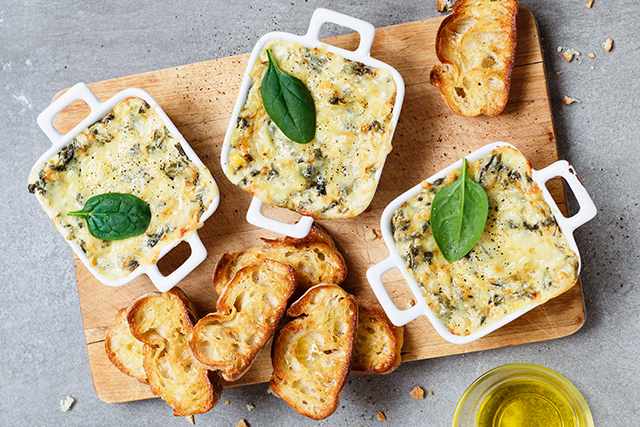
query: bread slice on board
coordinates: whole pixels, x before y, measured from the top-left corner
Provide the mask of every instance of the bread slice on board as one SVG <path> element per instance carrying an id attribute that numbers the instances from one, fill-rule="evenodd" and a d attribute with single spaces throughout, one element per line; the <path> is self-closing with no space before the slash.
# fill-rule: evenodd
<path id="1" fill-rule="evenodd" d="M 222 387 L 219 375 L 208 370 L 196 362 L 189 349 L 188 340 L 193 328 L 194 310 L 185 294 L 179 288 L 175 287 L 166 293 L 152 292 L 138 298 L 131 303 L 127 312 L 127 319 L 131 333 L 134 337 L 143 343 L 143 365 L 152 391 L 163 398 L 173 408 L 175 416 L 185 416 L 205 413 L 214 407 L 220 399 Z"/>
<path id="2" fill-rule="evenodd" d="M 503 111 L 507 103 L 516 48 L 516 17 L 518 9 L 518 0 L 458 0 L 452 7 L 453 13 L 443 20 L 437 33 L 435 46 L 437 56 L 442 64 L 434 66 L 430 74 L 430 83 L 439 88 L 445 102 L 455 113 L 469 117 L 484 114 L 496 117 Z"/>
<path id="3" fill-rule="evenodd" d="M 401 350 L 404 343 L 404 326 L 398 327 L 392 324 L 380 304 L 358 297 L 354 296 L 358 309 L 358 323 L 351 369 L 353 373 L 370 374 L 384 374 L 389 373 L 396 369 L 401 363 Z"/>
<path id="4" fill-rule="evenodd" d="M 276 333 L 272 349 L 272 364 L 274 369 L 270 382 L 272 390 L 299 413 L 315 420 L 324 419 L 335 411 L 339 402 L 339 395 L 346 382 L 350 367 L 357 323 L 358 311 L 354 298 L 338 286 L 330 284 L 320 284 L 311 288 L 287 310 L 288 316 L 295 317 Z"/>
<path id="5" fill-rule="evenodd" d="M 224 379 L 228 381 L 235 381 L 247 371 L 255 357 L 271 338 L 285 314 L 288 302 L 296 287 L 296 276 L 292 267 L 266 258 L 263 263 L 246 267 L 237 272 L 232 281 L 228 284 L 217 302 L 217 312 L 207 315 L 196 324 L 189 345 L 196 359 L 211 370 L 220 370 Z"/>
<path id="6" fill-rule="evenodd" d="M 218 294 L 222 294 L 224 289 L 238 271 L 246 266 L 260 263 L 265 259 L 271 259 L 292 266 L 295 270 L 298 281 L 297 295 L 301 295 L 309 288 L 320 283 L 327 283 L 340 284 L 346 276 L 346 265 L 342 256 L 338 251 L 332 238 L 323 228 L 314 223 L 309 233 L 305 238 L 299 239 L 289 237 L 278 239 L 262 239 L 266 246 L 260 247 L 253 247 L 243 252 L 231 253 L 224 254 L 217 264 L 214 274 L 214 288 Z"/>
<path id="7" fill-rule="evenodd" d="M 105 340 L 105 350 L 110 361 L 122 372 L 137 379 L 143 383 L 148 383 L 146 373 L 143 366 L 143 343 L 134 338 L 130 331 L 126 316 L 128 306 L 118 311 L 115 319 L 116 323 L 108 330 Z"/>

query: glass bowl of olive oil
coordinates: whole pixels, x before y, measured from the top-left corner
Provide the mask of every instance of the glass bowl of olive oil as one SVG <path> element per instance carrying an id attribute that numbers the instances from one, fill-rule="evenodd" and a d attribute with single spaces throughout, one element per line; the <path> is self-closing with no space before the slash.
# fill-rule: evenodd
<path id="1" fill-rule="evenodd" d="M 566 379 L 557 373 L 547 368 L 531 364 L 517 363 L 497 367 L 487 372 L 474 381 L 463 394 L 456 407 L 452 422 L 452 427 L 527 427 L 531 426 L 560 427 L 593 427 L 594 423 L 588 406 L 579 391 Z"/>

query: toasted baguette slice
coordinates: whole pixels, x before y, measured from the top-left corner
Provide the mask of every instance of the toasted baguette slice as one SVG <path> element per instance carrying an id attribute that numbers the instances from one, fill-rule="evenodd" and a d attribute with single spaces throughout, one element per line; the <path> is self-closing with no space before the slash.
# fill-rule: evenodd
<path id="1" fill-rule="evenodd" d="M 430 74 L 430 83 L 439 88 L 445 102 L 455 113 L 469 117 L 484 114 L 496 116 L 502 112 L 507 103 L 516 48 L 516 17 L 518 9 L 518 0 L 458 0 L 452 7 L 453 13 L 443 20 L 436 35 L 436 54 L 442 65 L 435 65 Z"/>
<path id="2" fill-rule="evenodd" d="M 338 286 L 330 284 L 320 284 L 311 288 L 286 311 L 288 315 L 296 318 L 292 320 L 276 333 L 272 349 L 272 364 L 274 369 L 270 382 L 272 390 L 299 413 L 315 420 L 324 419 L 335 411 L 339 402 L 339 395 L 345 383 L 349 372 L 353 350 L 358 313 L 357 306 L 352 296 L 347 293 Z"/>
<path id="3" fill-rule="evenodd" d="M 222 393 L 221 381 L 217 373 L 212 373 L 195 361 L 189 349 L 188 340 L 193 328 L 193 309 L 185 294 L 176 287 L 166 293 L 154 292 L 141 296 L 132 302 L 127 312 L 127 319 L 132 336 L 143 343 L 143 365 L 152 391 L 163 398 L 174 409 L 174 416 L 185 416 L 205 413 L 216 405 Z"/>
<path id="4" fill-rule="evenodd" d="M 108 330 L 105 340 L 105 349 L 108 357 L 114 366 L 124 373 L 135 378 L 142 383 L 148 383 L 146 374 L 143 365 L 143 343 L 134 338 L 130 331 L 126 315 L 128 306 L 118 311 L 115 319 L 116 323 Z"/>
<path id="5" fill-rule="evenodd" d="M 221 370 L 223 378 L 228 381 L 235 381 L 247 371 L 255 357 L 271 338 L 285 313 L 288 301 L 296 288 L 296 276 L 292 267 L 266 258 L 262 264 L 245 267 L 236 274 L 217 301 L 217 311 L 202 318 L 195 327 L 189 345 L 196 359 L 211 370 Z"/>
<path id="6" fill-rule="evenodd" d="M 224 254 L 219 261 L 214 272 L 214 288 L 218 294 L 222 294 L 226 286 L 239 270 L 249 265 L 261 263 L 265 259 L 271 259 L 292 266 L 295 270 L 298 281 L 297 295 L 300 295 L 312 286 L 321 283 L 341 284 L 347 273 L 345 262 L 341 254 L 337 251 L 334 241 L 326 231 L 318 225 L 314 223 L 309 233 L 305 238 L 299 239 L 288 237 L 280 239 L 262 239 L 267 247 L 253 247 L 244 252 L 230 253 Z"/>
<path id="7" fill-rule="evenodd" d="M 404 343 L 404 327 L 398 327 L 392 324 L 383 309 L 378 303 L 354 296 L 359 310 L 356 337 L 351 369 L 354 373 L 373 374 L 386 374 L 396 369 L 401 364 L 401 350 Z"/>

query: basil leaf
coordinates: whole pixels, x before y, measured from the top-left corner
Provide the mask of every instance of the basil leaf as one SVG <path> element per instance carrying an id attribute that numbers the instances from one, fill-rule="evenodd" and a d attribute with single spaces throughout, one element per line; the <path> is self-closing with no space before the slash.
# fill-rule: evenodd
<path id="1" fill-rule="evenodd" d="M 437 245 L 446 260 L 452 262 L 468 254 L 481 236 L 488 216 L 488 199 L 485 190 L 476 182 L 469 177 L 467 171 L 467 162 L 464 158 L 461 175 L 455 182 L 441 189 L 436 195 L 432 203 L 431 218 L 432 232 Z"/>
<path id="2" fill-rule="evenodd" d="M 119 193 L 107 193 L 91 197 L 80 211 L 67 212 L 69 216 L 83 217 L 86 221 L 90 234 L 99 239 L 106 240 L 121 240 L 136 236 L 145 232 L 149 225 L 151 218 L 151 212 L 148 204 L 134 195 Z"/>
<path id="3" fill-rule="evenodd" d="M 260 92 L 265 109 L 269 117 L 288 138 L 298 143 L 308 143 L 314 138 L 316 125 L 316 111 L 313 97 L 304 83 L 295 77 L 281 71 L 277 66 L 270 50 L 267 50 L 269 66 L 262 80 Z"/>

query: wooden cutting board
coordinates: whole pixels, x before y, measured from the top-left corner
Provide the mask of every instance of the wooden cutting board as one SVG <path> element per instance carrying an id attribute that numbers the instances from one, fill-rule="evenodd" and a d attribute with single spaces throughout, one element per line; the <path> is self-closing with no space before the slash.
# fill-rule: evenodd
<path id="1" fill-rule="evenodd" d="M 365 277 L 367 268 L 389 256 L 381 238 L 371 239 L 371 229 L 379 233 L 380 216 L 385 206 L 404 191 L 482 145 L 496 141 L 505 141 L 515 144 L 538 170 L 559 159 L 557 149 L 539 34 L 534 17 L 526 8 L 520 8 L 518 19 L 518 43 L 509 101 L 505 111 L 498 117 L 465 118 L 455 115 L 444 104 L 437 89 L 429 85 L 429 70 L 437 62 L 434 52 L 434 38 L 442 18 L 436 18 L 378 29 L 371 51 L 372 56 L 395 67 L 405 79 L 406 94 L 393 144 L 393 152 L 388 156 L 377 192 L 368 211 L 353 219 L 320 222 L 334 238 L 348 265 L 348 276 L 343 285 L 348 291 L 366 298 L 375 299 Z M 202 316 L 213 311 L 217 297 L 211 280 L 214 267 L 221 254 L 228 251 L 238 251 L 260 244 L 259 238 L 277 236 L 248 224 L 244 218 L 251 198 L 225 178 L 220 165 L 220 151 L 249 55 L 245 54 L 89 84 L 93 91 L 103 101 L 127 87 L 139 87 L 149 92 L 163 108 L 213 174 L 222 194 L 220 206 L 199 232 L 208 252 L 208 258 L 180 284 Z M 424 316 L 406 326 L 403 361 L 410 361 L 559 338 L 577 331 L 584 324 L 585 314 L 581 287 L 580 283 L 562 295 L 535 309 L 503 328 L 471 344 L 454 345 L 440 338 Z M 75 258 L 75 268 L 91 372 L 98 397 L 107 402 L 124 402 L 154 397 L 148 387 L 121 373 L 106 358 L 103 339 L 118 310 L 140 295 L 155 289 L 145 275 L 120 288 L 109 288 L 92 277 L 79 260 Z M 261 353 L 249 372 L 233 385 L 267 382 L 271 372 L 269 349 Z M 386 286 L 398 307 L 406 307 L 412 295 L 397 270 L 385 275 Z M 57 115 L 55 123 L 60 132 L 67 132 L 87 114 L 87 107 L 78 101 Z M 160 262 L 166 275 L 188 255 L 188 247 L 178 246 Z M 357 47 L 358 35 L 350 34 L 329 39 L 328 43 L 350 49 Z M 567 207 L 562 182 L 558 180 L 548 186 L 564 212 Z M 297 215 L 281 209 L 269 207 L 266 213 L 285 220 L 295 220 Z"/>

